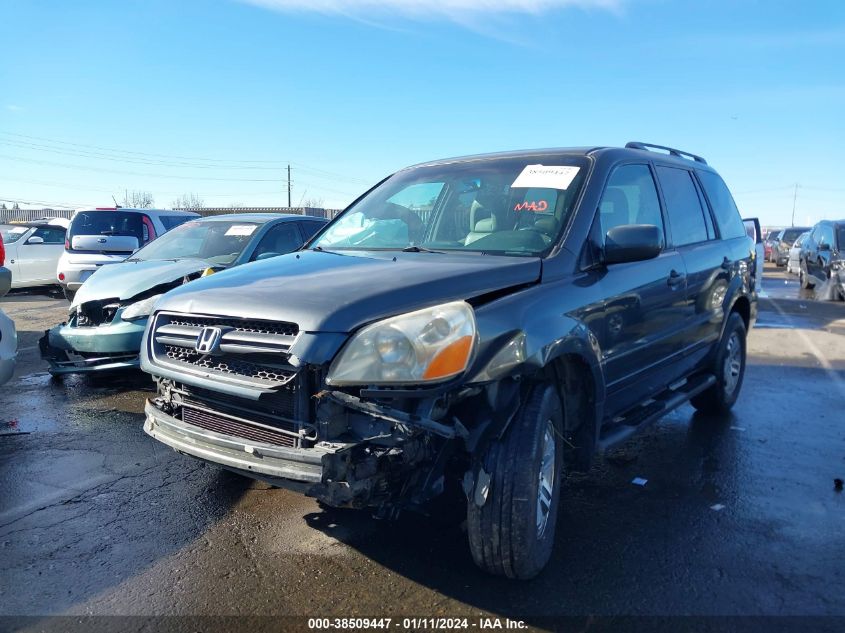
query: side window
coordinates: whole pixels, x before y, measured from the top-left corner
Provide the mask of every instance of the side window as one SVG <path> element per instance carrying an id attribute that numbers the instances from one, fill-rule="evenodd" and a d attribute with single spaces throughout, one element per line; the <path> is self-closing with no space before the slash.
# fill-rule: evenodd
<path id="1" fill-rule="evenodd" d="M 832 247 L 834 240 L 833 228 L 829 225 L 825 225 L 820 228 L 820 237 L 819 244 L 824 244 L 828 245 Z"/>
<path id="2" fill-rule="evenodd" d="M 295 222 L 285 222 L 272 227 L 261 239 L 259 243 L 251 257 L 251 261 L 257 260 L 289 253 L 300 247 L 303 243 Z"/>
<path id="3" fill-rule="evenodd" d="M 66 230 L 61 227 L 42 227 L 37 229 L 33 234 L 33 236 L 41 237 L 44 241 L 45 244 L 64 244 Z"/>
<path id="4" fill-rule="evenodd" d="M 698 176 L 714 214 L 723 240 L 742 236 L 744 231 L 740 214 L 727 186 L 719 175 L 713 172 L 697 171 Z"/>
<path id="5" fill-rule="evenodd" d="M 303 221 L 299 223 L 302 234 L 303 239 L 307 241 L 309 239 L 325 224 L 321 223 L 312 221 Z"/>
<path id="6" fill-rule="evenodd" d="M 663 238 L 664 232 L 660 206 L 653 177 L 648 165 L 637 164 L 619 166 L 611 175 L 599 206 L 599 214 L 602 242 L 609 229 L 626 224 L 650 224 L 658 227 Z"/>
<path id="7" fill-rule="evenodd" d="M 192 216 L 184 215 L 180 215 L 176 216 L 159 216 L 159 218 L 166 231 L 168 231 L 194 218 Z"/>
<path id="8" fill-rule="evenodd" d="M 690 172 L 684 169 L 658 166 L 657 171 L 663 191 L 674 246 L 681 246 L 705 241 L 709 238 L 702 206 Z M 746 233 L 741 223 L 742 235 Z"/>

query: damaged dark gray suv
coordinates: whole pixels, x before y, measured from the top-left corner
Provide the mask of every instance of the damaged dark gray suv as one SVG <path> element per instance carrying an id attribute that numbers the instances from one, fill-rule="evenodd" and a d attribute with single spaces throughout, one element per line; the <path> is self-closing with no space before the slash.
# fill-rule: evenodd
<path id="1" fill-rule="evenodd" d="M 567 471 L 588 469 L 592 454 L 618 443 L 685 402 L 711 414 L 728 411 L 740 392 L 745 367 L 746 333 L 756 319 L 754 248 L 726 185 L 702 158 L 670 148 L 630 142 L 626 147 L 524 151 L 435 161 L 398 171 L 361 196 L 299 252 L 222 272 L 170 291 L 158 303 L 145 333 L 141 367 L 155 377 L 159 394 L 146 405 L 145 432 L 178 451 L 281 486 L 298 489 L 332 507 L 368 508 L 388 517 L 403 509 L 425 509 L 434 498 L 449 492 L 466 501 L 469 544 L 476 563 L 491 573 L 526 579 L 539 573 L 551 556 L 563 478 Z"/>

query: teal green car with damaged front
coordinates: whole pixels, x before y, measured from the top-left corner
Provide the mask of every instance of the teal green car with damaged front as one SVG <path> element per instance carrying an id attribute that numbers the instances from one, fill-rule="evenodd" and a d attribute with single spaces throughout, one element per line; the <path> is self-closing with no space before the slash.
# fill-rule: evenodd
<path id="1" fill-rule="evenodd" d="M 168 291 L 213 272 L 253 261 L 266 259 L 298 249 L 304 241 L 326 223 L 322 218 L 283 214 L 230 214 L 190 221 L 172 230 L 140 250 L 123 262 L 99 268 L 78 290 L 70 307 L 67 321 L 47 331 L 39 342 L 42 357 L 48 361 L 50 374 L 86 373 L 138 368 L 141 343 L 148 318 L 158 300 Z"/>

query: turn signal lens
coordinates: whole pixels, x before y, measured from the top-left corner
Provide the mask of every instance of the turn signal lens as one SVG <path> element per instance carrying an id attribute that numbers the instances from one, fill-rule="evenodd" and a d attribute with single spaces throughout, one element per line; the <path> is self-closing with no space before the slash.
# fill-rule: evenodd
<path id="1" fill-rule="evenodd" d="M 472 347 L 473 340 L 471 336 L 465 336 L 457 340 L 438 352 L 434 357 L 423 374 L 424 379 L 428 380 L 432 380 L 444 378 L 461 373 L 467 367 Z"/>

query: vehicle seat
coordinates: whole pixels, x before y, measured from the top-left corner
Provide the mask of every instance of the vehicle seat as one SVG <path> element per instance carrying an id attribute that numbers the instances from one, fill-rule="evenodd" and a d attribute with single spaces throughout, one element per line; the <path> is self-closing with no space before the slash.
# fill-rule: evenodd
<path id="1" fill-rule="evenodd" d="M 503 224 L 502 219 L 504 208 L 500 197 L 488 194 L 480 194 L 470 207 L 470 231 L 464 240 L 464 245 L 468 245 L 477 240 L 501 229 Z"/>
<path id="2" fill-rule="evenodd" d="M 495 216 L 490 216 L 490 217 L 479 220 L 475 223 L 473 229 L 466 237 L 464 241 L 464 245 L 468 245 L 475 241 L 492 233 L 497 230 L 497 220 Z"/>
<path id="3" fill-rule="evenodd" d="M 533 229 L 541 234 L 549 242 L 557 236 L 560 226 L 558 219 L 553 216 L 544 216 L 536 219 L 533 226 Z"/>

